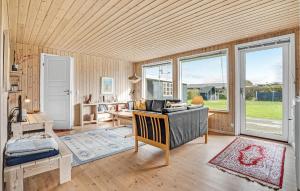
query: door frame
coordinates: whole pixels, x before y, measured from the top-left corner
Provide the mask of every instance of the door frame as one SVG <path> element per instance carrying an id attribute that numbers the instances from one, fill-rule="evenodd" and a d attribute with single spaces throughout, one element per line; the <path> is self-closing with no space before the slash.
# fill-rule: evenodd
<path id="1" fill-rule="evenodd" d="M 291 108 L 294 106 L 295 90 L 295 79 L 296 81 L 295 74 L 295 35 L 293 32 L 292 34 L 284 35 L 251 42 L 235 45 L 235 135 L 237 136 L 241 134 L 241 124 L 242 120 L 241 113 L 240 90 L 241 86 L 240 87 L 241 75 L 241 56 L 240 56 L 238 48 L 248 46 L 254 45 L 262 43 L 266 43 L 270 41 L 274 41 L 282 39 L 289 38 L 290 39 L 289 48 L 289 53 L 288 57 L 289 61 L 288 65 L 288 91 L 289 93 L 287 103 L 288 107 Z M 290 110 L 292 109 L 288 109 L 288 121 L 287 136 L 286 138 L 285 136 L 283 141 L 287 141 L 288 143 L 292 143 L 294 142 L 293 137 L 294 126 L 293 111 Z"/>
<path id="2" fill-rule="evenodd" d="M 74 124 L 74 85 L 74 58 L 70 56 L 63 56 L 51 54 L 45 53 L 41 53 L 40 56 L 40 112 L 44 112 L 44 69 L 43 65 L 45 61 L 45 56 L 54 56 L 65 57 L 69 57 L 70 59 L 70 90 L 71 94 L 70 99 L 70 123 L 71 127 L 70 127 L 71 129 Z"/>

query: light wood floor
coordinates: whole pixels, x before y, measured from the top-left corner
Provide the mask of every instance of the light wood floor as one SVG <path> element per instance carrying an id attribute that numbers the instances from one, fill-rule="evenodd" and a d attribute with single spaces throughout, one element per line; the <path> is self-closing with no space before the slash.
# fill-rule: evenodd
<path id="1" fill-rule="evenodd" d="M 117 190 L 141 190 L 145 191 L 150 190 L 176 190 L 221 191 L 260 191 L 273 190 L 257 184 L 219 170 L 208 165 L 207 162 L 235 138 L 234 137 L 214 134 L 209 136 L 209 140 L 208 145 L 204 144 L 204 139 L 200 138 L 171 151 L 170 166 L 163 166 L 164 162 L 163 153 L 158 149 L 148 145 L 142 146 L 137 154 L 132 150 L 76 167 L 72 168 L 72 181 L 59 186 L 58 174 L 57 170 L 32 177 L 25 180 L 25 190 L 41 190 L 82 191 L 86 190 L 91 191 L 102 190 L 106 191 Z M 296 191 L 294 152 L 289 145 L 286 154 L 283 190 L 292 191 Z M 92 126 L 84 129 L 78 128 L 70 132 L 59 132 L 58 135 L 63 135 L 77 132 L 83 130 L 96 128 Z"/>

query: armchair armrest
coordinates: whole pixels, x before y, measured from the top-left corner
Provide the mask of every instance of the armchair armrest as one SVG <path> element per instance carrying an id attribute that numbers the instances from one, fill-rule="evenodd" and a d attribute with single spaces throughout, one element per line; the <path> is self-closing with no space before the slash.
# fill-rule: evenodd
<path id="1" fill-rule="evenodd" d="M 169 159 L 170 140 L 169 125 L 168 116 L 166 115 L 161 114 L 144 112 L 140 111 L 136 111 L 134 112 L 133 113 L 133 125 L 135 137 L 135 150 L 138 151 L 138 141 L 142 141 L 143 142 L 162 149 L 165 151 L 166 162 L 168 165 Z"/>

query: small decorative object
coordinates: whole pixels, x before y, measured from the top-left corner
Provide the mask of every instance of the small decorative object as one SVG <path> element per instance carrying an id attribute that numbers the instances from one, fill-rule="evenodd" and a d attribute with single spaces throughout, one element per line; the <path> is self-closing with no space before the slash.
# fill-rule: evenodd
<path id="1" fill-rule="evenodd" d="M 113 78 L 109 77 L 102 77 L 101 80 L 101 94 L 108 95 L 114 94 L 113 93 Z"/>
<path id="2" fill-rule="evenodd" d="M 19 69 L 19 65 L 20 65 L 27 60 L 33 58 L 34 55 L 20 55 L 18 56 L 14 50 L 14 59 L 11 70 L 14 71 L 18 71 Z"/>
<path id="3" fill-rule="evenodd" d="M 94 114 L 93 113 L 89 115 L 89 121 L 93 121 L 94 117 Z"/>
<path id="4" fill-rule="evenodd" d="M 19 65 L 15 63 L 13 63 L 12 66 L 12 71 L 18 71 L 18 69 Z"/>
<path id="5" fill-rule="evenodd" d="M 15 92 L 13 91 L 19 91 L 19 87 L 18 84 L 11 84 L 11 91 Z"/>
<path id="6" fill-rule="evenodd" d="M 195 105 L 198 105 L 203 104 L 204 100 L 203 102 L 203 97 L 201 96 L 195 96 L 192 100 L 192 102 L 191 103 Z"/>
<path id="7" fill-rule="evenodd" d="M 88 98 L 86 95 L 84 103 L 86 104 L 90 104 L 92 99 L 92 94 L 89 94 Z"/>
<path id="8" fill-rule="evenodd" d="M 137 83 L 142 79 L 140 77 L 135 74 L 137 73 L 132 74 L 134 75 L 128 77 L 128 80 L 132 83 Z"/>
<path id="9" fill-rule="evenodd" d="M 171 108 L 171 102 L 169 101 L 167 101 L 165 105 L 167 109 L 168 108 Z"/>
<path id="10" fill-rule="evenodd" d="M 129 95 L 132 101 L 133 99 L 134 101 L 135 95 L 135 90 L 134 89 L 130 89 L 129 94 Z"/>
<path id="11" fill-rule="evenodd" d="M 113 96 L 113 100 L 114 102 L 118 102 L 118 97 L 117 96 Z"/>

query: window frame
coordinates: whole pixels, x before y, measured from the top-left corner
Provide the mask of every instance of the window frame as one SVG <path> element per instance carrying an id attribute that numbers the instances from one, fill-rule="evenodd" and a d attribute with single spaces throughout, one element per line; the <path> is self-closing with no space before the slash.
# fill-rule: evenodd
<path id="1" fill-rule="evenodd" d="M 142 99 L 148 99 L 146 98 L 146 94 L 145 90 L 146 92 L 145 86 L 146 88 L 145 73 L 145 68 L 153 66 L 153 67 L 166 64 L 171 64 L 172 79 L 171 83 L 172 81 L 172 97 L 174 97 L 174 77 L 173 79 L 174 74 L 173 65 L 173 61 L 171 60 L 164 60 L 160 61 L 151 63 L 143 64 L 141 65 L 142 71 L 142 84 L 141 82 L 142 86 L 141 88 L 142 92 Z"/>
<path id="2" fill-rule="evenodd" d="M 163 95 L 164 97 L 168 96 L 172 96 L 173 98 L 173 82 L 164 82 L 166 81 L 162 82 L 163 86 Z"/>
<path id="3" fill-rule="evenodd" d="M 182 60 L 185 59 L 192 59 L 200 57 L 206 57 L 211 56 L 220 52 L 225 52 L 227 64 L 227 80 L 226 85 L 227 93 L 226 109 L 209 109 L 209 111 L 216 112 L 229 112 L 230 97 L 229 90 L 229 83 L 230 73 L 229 68 L 230 70 L 229 55 L 229 48 L 223 48 L 225 49 L 220 49 L 212 51 L 204 52 L 203 53 L 186 56 L 180 57 L 177 59 L 178 65 L 178 71 L 177 75 L 178 79 L 178 95 L 179 99 L 183 100 L 182 95 Z"/>

